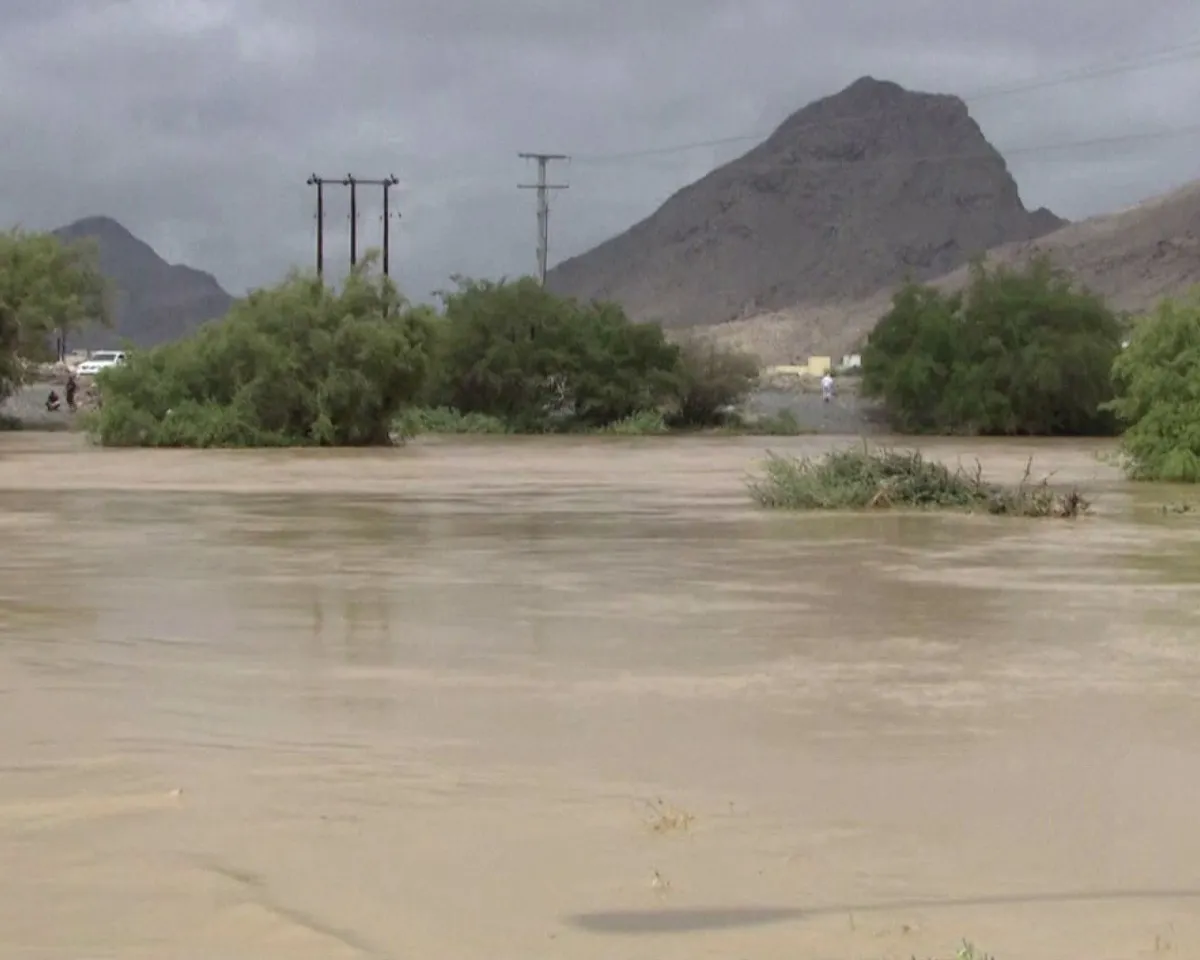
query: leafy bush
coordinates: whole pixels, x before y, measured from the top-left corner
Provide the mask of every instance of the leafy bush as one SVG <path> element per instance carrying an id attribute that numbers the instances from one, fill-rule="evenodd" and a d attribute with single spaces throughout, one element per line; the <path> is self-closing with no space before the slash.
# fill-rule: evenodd
<path id="1" fill-rule="evenodd" d="M 27 367 L 24 361 L 52 360 L 54 338 L 92 323 L 106 325 L 110 322 L 110 288 L 98 270 L 97 251 L 94 244 L 84 242 L 65 244 L 53 235 L 14 230 L 0 234 L 0 401 L 6 398 L 24 381 Z"/>
<path id="2" fill-rule="evenodd" d="M 891 308 L 870 335 L 863 353 L 862 395 L 880 399 L 894 428 L 901 432 L 1000 435 L 1085 435 L 1113 433 L 1114 419 L 1104 405 L 1112 398 L 1111 365 L 1120 351 L 1123 321 L 1095 295 L 1073 289 L 1067 277 L 1040 258 L 1021 271 L 999 268 L 990 272 L 980 263 L 973 264 L 969 286 L 961 293 L 945 294 L 932 287 L 908 284 L 894 297 Z"/>
<path id="3" fill-rule="evenodd" d="M 768 454 L 764 476 L 748 482 L 752 497 L 760 506 L 796 510 L 856 510 L 901 507 L 923 509 L 933 508 L 982 511 L 997 515 L 1071 518 L 1087 511 L 1089 506 L 1076 490 L 1059 494 L 1045 481 L 1029 483 L 1030 464 L 1021 483 L 1014 488 L 985 483 L 978 468 L 973 475 L 924 458 L 919 452 L 901 452 L 884 449 L 872 451 L 865 444 L 861 447 L 833 451 L 817 460 Z"/>
<path id="4" fill-rule="evenodd" d="M 445 407 L 431 408 L 412 407 L 404 410 L 393 423 L 393 432 L 403 438 L 415 437 L 424 434 L 467 435 L 503 435 L 511 432 L 507 425 L 497 418 L 478 413 L 464 414 L 452 408 Z"/>
<path id="5" fill-rule="evenodd" d="M 107 445 L 201 446 L 346 445 L 385 443 L 392 430 L 400 435 L 611 430 L 620 433 L 657 433 L 671 426 L 718 423 L 726 405 L 741 399 L 753 384 L 758 367 L 753 359 L 711 348 L 681 348 L 668 341 L 659 325 L 630 322 L 618 306 L 600 303 L 585 305 L 552 295 L 530 278 L 498 283 L 457 280 L 455 290 L 442 295 L 444 312 L 409 307 L 385 278 L 371 278 L 367 261 L 353 274 L 340 294 L 326 290 L 317 278 L 294 276 L 279 287 L 254 293 L 221 322 L 207 325 L 187 340 L 140 353 L 98 377 L 104 401 L 101 412 L 90 420 L 92 433 Z"/>
<path id="6" fill-rule="evenodd" d="M 458 280 L 456 290 L 443 294 L 444 314 L 441 325 L 436 404 L 499 418 L 519 432 L 544 432 L 551 429 L 598 428 L 668 402 L 675 389 L 679 353 L 657 325 L 631 323 L 620 308 L 611 304 L 581 304 L 554 296 L 529 277 L 500 283 Z"/>
<path id="7" fill-rule="evenodd" d="M 1200 289 L 1183 301 L 1163 301 L 1154 313 L 1133 323 L 1129 345 L 1114 361 L 1112 373 L 1117 392 L 1109 407 L 1127 428 L 1120 443 L 1130 479 L 1193 483 L 1200 482 Z"/>
<path id="8" fill-rule="evenodd" d="M 256 292 L 234 306 L 226 319 L 205 325 L 191 338 L 131 355 L 125 364 L 107 369 L 98 376 L 103 404 L 92 422 L 92 431 L 104 445 L 219 447 L 241 446 L 364 445 L 388 443 L 391 425 L 400 409 L 418 396 L 427 374 L 433 333 L 428 310 L 408 306 L 387 277 L 372 277 L 370 258 L 356 268 L 340 293 L 328 289 L 318 277 L 294 275 L 278 286 Z"/>
<path id="9" fill-rule="evenodd" d="M 757 384 L 760 370 L 757 358 L 750 354 L 729 349 L 698 339 L 689 339 L 680 346 L 676 391 L 676 407 L 671 419 L 671 425 L 690 428 L 716 426 L 724 422 L 724 412 L 741 404 Z"/>
<path id="10" fill-rule="evenodd" d="M 603 428 L 603 432 L 607 433 L 630 436 L 642 436 L 661 435 L 669 432 L 668 424 L 662 414 L 657 411 L 643 411 L 610 423 Z"/>

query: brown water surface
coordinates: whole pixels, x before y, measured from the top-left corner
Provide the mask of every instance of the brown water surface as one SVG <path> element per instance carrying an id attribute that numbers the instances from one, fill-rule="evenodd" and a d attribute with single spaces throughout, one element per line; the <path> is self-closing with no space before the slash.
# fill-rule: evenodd
<path id="1" fill-rule="evenodd" d="M 28 958 L 668 958 L 947 957 L 965 936 L 1006 960 L 1200 955 L 1200 524 L 1155 512 L 1163 491 L 1127 489 L 1087 444 L 934 444 L 937 455 L 980 459 L 990 476 L 1015 480 L 1027 460 L 1096 494 L 1096 516 L 1076 523 L 939 516 L 788 516 L 754 511 L 741 483 L 763 443 L 725 440 L 431 442 L 375 453 L 104 452 L 65 435 L 0 437 L 0 956 Z M 837 440 L 774 441 L 776 449 L 820 451 Z"/>

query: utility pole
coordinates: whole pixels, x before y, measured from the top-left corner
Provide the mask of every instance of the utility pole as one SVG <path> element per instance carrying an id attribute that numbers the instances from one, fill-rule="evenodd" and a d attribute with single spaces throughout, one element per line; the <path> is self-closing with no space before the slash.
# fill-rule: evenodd
<path id="1" fill-rule="evenodd" d="M 307 179 L 307 184 L 316 187 L 317 207 L 316 215 L 317 223 L 316 246 L 316 269 L 319 277 L 323 276 L 324 256 L 323 230 L 324 226 L 324 185 L 331 181 L 314 173 Z"/>
<path id="2" fill-rule="evenodd" d="M 350 261 L 351 267 L 357 264 L 358 246 L 357 221 L 358 217 L 357 200 L 357 186 L 382 186 L 383 192 L 383 271 L 386 276 L 389 272 L 389 228 L 390 224 L 389 189 L 398 184 L 399 180 L 394 174 L 382 179 L 362 179 L 349 174 L 340 180 L 321 177 L 314 173 L 307 179 L 307 184 L 317 188 L 317 220 L 316 263 L 318 276 L 323 276 L 324 262 L 324 188 L 327 184 L 339 183 L 350 188 Z"/>
<path id="3" fill-rule="evenodd" d="M 544 286 L 547 272 L 548 250 L 549 190 L 568 189 L 569 184 L 551 184 L 547 182 L 547 166 L 550 161 L 559 160 L 570 160 L 569 156 L 560 154 L 530 153 L 518 153 L 519 158 L 536 160 L 538 165 L 538 178 L 536 184 L 518 184 L 519 189 L 535 189 L 537 193 L 537 211 L 538 233 L 537 256 L 539 282 Z"/>
<path id="4" fill-rule="evenodd" d="M 390 212 L 389 207 L 390 201 L 389 190 L 400 182 L 394 174 L 381 179 L 363 179 L 350 174 L 341 182 L 350 187 L 350 262 L 353 267 L 357 261 L 357 189 L 359 185 L 381 187 L 383 192 L 383 223 L 382 246 L 383 274 L 388 276 L 390 269 Z"/>
<path id="5" fill-rule="evenodd" d="M 352 269 L 357 263 L 357 194 L 356 190 L 358 181 L 354 176 L 348 174 L 343 181 L 343 185 L 348 185 L 350 189 L 350 231 L 349 235 L 350 243 L 350 265 Z"/>

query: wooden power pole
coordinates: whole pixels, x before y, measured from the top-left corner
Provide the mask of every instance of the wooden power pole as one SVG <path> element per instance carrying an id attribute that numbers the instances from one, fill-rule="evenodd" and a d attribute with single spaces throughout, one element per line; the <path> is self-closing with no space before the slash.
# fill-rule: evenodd
<path id="1" fill-rule="evenodd" d="M 350 215 L 349 219 L 350 263 L 352 267 L 357 263 L 358 251 L 357 217 L 357 189 L 358 185 L 379 186 L 383 188 L 383 274 L 388 275 L 390 267 L 389 231 L 390 223 L 389 194 L 390 188 L 398 184 L 398 179 L 394 174 L 382 179 L 363 179 L 350 175 L 338 180 L 322 177 L 314 173 L 307 179 L 307 184 L 317 188 L 317 205 L 316 268 L 319 277 L 324 275 L 324 189 L 327 184 L 336 183 L 350 188 Z"/>

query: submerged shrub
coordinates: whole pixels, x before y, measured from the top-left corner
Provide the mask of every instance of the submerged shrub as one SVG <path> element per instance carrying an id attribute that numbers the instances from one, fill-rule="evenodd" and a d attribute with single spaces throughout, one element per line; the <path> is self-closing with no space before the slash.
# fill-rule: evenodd
<path id="1" fill-rule="evenodd" d="M 984 482 L 979 466 L 972 474 L 923 457 L 921 453 L 884 449 L 870 450 L 865 446 L 833 451 L 818 459 L 785 457 L 768 452 L 764 476 L 749 480 L 749 490 L 754 500 L 763 507 L 797 510 L 858 510 L 892 508 L 969 510 L 1011 516 L 1072 518 L 1088 511 L 1089 503 L 1075 489 L 1065 493 L 1054 490 L 1046 480 L 1030 482 L 1031 463 L 1027 464 L 1025 476 L 1018 485 L 1009 487 Z"/>

